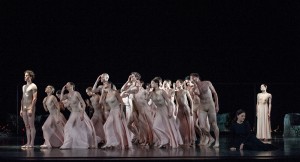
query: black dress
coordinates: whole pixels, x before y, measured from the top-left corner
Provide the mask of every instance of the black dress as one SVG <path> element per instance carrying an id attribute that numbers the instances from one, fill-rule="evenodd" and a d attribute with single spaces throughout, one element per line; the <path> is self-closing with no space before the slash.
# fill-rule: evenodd
<path id="1" fill-rule="evenodd" d="M 250 125 L 248 121 L 246 121 L 240 124 L 236 122 L 233 123 L 231 127 L 232 140 L 230 144 L 230 147 L 234 147 L 239 150 L 241 143 L 244 143 L 243 149 L 246 150 L 250 150 L 267 151 L 279 149 L 277 147 L 271 144 L 266 144 L 257 139 L 255 135 L 252 133 Z"/>

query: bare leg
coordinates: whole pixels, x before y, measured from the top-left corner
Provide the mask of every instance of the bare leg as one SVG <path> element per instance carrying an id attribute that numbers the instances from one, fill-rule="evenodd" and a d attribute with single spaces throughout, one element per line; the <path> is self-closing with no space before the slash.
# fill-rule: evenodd
<path id="1" fill-rule="evenodd" d="M 194 125 L 195 133 L 200 137 L 201 137 L 201 133 L 202 134 L 200 129 L 198 117 L 197 112 L 195 112 L 193 113 Z"/>
<path id="2" fill-rule="evenodd" d="M 135 118 L 137 118 L 136 113 L 134 112 L 132 112 L 131 117 L 130 115 L 129 120 L 127 124 L 128 129 L 134 134 L 134 137 L 138 137 L 139 135 L 139 131 L 138 130 L 134 125 L 134 124 L 136 120 Z M 137 141 L 133 141 L 134 143 Z"/>
<path id="3" fill-rule="evenodd" d="M 23 118 L 22 116 L 25 126 L 27 141 L 27 143 L 25 145 L 21 146 L 22 148 L 26 147 L 30 145 L 30 127 L 28 119 L 28 115 L 26 111 L 23 111 Z"/>
<path id="4" fill-rule="evenodd" d="M 214 144 L 215 140 L 210 133 L 208 134 L 209 138 L 208 146 L 210 146 L 213 142 Z M 207 128 L 207 130 L 210 130 L 210 126 L 208 117 L 207 116 L 206 124 L 205 124 Z"/>
<path id="5" fill-rule="evenodd" d="M 196 136 L 199 135 L 197 136 L 201 138 L 201 133 L 202 135 L 199 124 L 198 115 L 197 113 L 199 112 L 195 111 L 194 110 L 193 117 L 194 123 L 194 127 L 196 135 Z"/>
<path id="6" fill-rule="evenodd" d="M 209 141 L 209 131 L 206 126 L 207 114 L 207 112 L 202 110 L 199 110 L 198 116 L 199 124 L 201 132 L 202 132 L 201 137 L 200 145 L 207 145 Z"/>
<path id="7" fill-rule="evenodd" d="M 213 147 L 219 147 L 219 129 L 217 125 L 216 112 L 214 111 L 210 111 L 208 114 L 208 116 L 209 122 L 213 129 L 214 133 L 216 140 L 215 138 L 215 143 Z"/>
<path id="8" fill-rule="evenodd" d="M 30 128 L 30 145 L 27 147 L 32 147 L 34 146 L 34 142 L 36 133 L 35 125 L 34 124 L 35 116 L 35 112 L 33 112 L 31 116 L 28 116 L 28 121 Z"/>
<path id="9" fill-rule="evenodd" d="M 51 146 L 49 139 L 50 139 L 52 132 L 53 134 L 53 129 L 51 127 L 51 116 L 49 116 L 45 122 L 42 127 L 44 139 L 45 140 L 44 144 L 39 147 L 44 148 L 50 148 Z"/>

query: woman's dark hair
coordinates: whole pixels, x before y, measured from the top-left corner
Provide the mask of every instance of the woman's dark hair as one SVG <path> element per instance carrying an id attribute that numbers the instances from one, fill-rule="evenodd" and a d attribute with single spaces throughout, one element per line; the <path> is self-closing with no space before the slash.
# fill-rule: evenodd
<path id="1" fill-rule="evenodd" d="M 243 113 L 244 113 L 246 112 L 242 109 L 238 109 L 235 114 L 233 121 L 234 122 L 238 121 L 237 120 L 237 116 Z"/>
<path id="2" fill-rule="evenodd" d="M 73 85 L 73 90 L 75 90 L 75 83 L 73 82 L 68 82 L 72 87 Z"/>
<path id="3" fill-rule="evenodd" d="M 88 91 L 92 91 L 92 87 L 89 87 L 85 89 Z"/>
<path id="4" fill-rule="evenodd" d="M 152 81 L 156 83 L 157 83 L 158 87 L 160 82 L 159 77 L 158 79 L 157 77 L 152 80 Z M 152 88 L 153 88 L 153 87 L 152 86 Z"/>
<path id="5" fill-rule="evenodd" d="M 137 80 L 140 80 L 141 79 L 141 75 L 137 72 L 133 72 L 130 74 L 135 76 Z"/>
<path id="6" fill-rule="evenodd" d="M 263 85 L 265 87 L 267 87 L 267 84 L 263 83 L 264 84 L 260 84 Z"/>
<path id="7" fill-rule="evenodd" d="M 196 77 L 200 79 L 200 77 L 198 73 L 191 73 L 190 76 Z"/>

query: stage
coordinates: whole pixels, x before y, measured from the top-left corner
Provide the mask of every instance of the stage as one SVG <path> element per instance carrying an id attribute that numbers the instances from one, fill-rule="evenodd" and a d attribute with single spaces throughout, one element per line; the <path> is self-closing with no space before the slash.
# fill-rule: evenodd
<path id="1" fill-rule="evenodd" d="M 134 145 L 131 149 L 127 150 L 113 149 L 81 149 L 61 150 L 56 148 L 50 149 L 42 149 L 38 146 L 44 141 L 41 137 L 37 137 L 35 147 L 33 148 L 22 149 L 20 146 L 24 143 L 24 137 L 0 137 L 1 144 L 0 149 L 1 162 L 4 161 L 23 161 L 31 160 L 61 161 L 67 160 L 78 161 L 94 161 L 127 160 L 145 160 L 149 161 L 158 160 L 175 160 L 194 161 L 198 160 L 205 161 L 239 161 L 244 160 L 259 161 L 263 160 L 282 161 L 298 161 L 300 158 L 300 138 L 283 138 L 282 135 L 273 135 L 273 139 L 269 143 L 276 145 L 279 149 L 275 151 L 230 151 L 228 148 L 229 139 L 228 135 L 222 135 L 220 139 L 220 148 L 207 147 L 195 145 L 195 147 L 188 148 L 166 149 L 153 148 L 151 149 Z"/>

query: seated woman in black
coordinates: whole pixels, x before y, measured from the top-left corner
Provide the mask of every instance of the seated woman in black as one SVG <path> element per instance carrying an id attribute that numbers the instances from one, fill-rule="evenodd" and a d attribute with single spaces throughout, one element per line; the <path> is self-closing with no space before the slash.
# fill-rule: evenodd
<path id="1" fill-rule="evenodd" d="M 245 121 L 246 114 L 244 110 L 240 109 L 236 111 L 236 114 L 234 120 L 231 127 L 232 141 L 230 144 L 230 149 L 231 151 L 240 150 L 253 150 L 264 151 L 275 150 L 278 148 L 277 147 L 271 144 L 266 144 L 257 139 L 255 135 L 252 133 L 250 125 L 248 121 Z"/>

